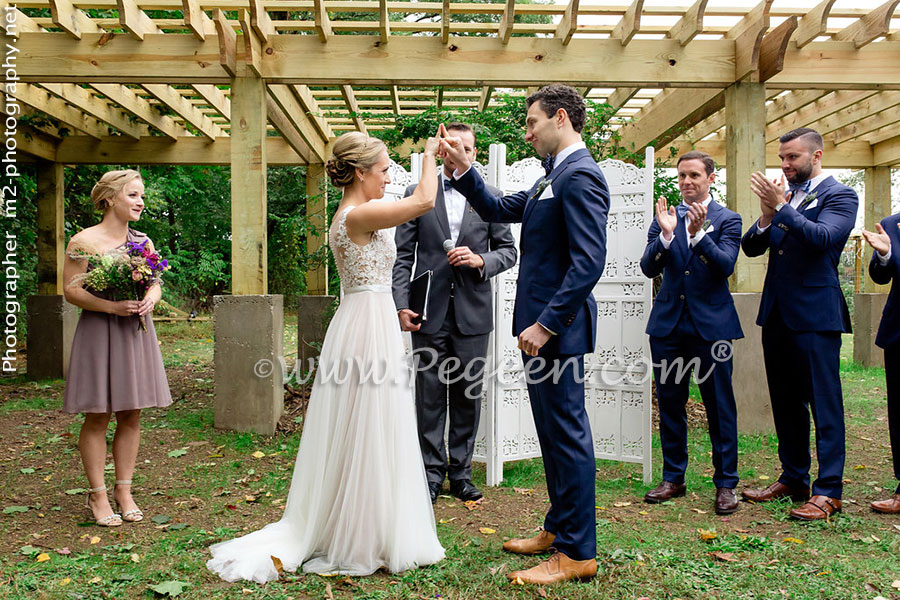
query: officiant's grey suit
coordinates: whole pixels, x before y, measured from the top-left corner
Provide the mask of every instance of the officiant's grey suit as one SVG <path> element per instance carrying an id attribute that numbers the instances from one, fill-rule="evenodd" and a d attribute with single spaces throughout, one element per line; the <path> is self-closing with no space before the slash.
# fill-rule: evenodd
<path id="1" fill-rule="evenodd" d="M 427 319 L 419 330 L 412 333 L 413 350 L 434 349 L 439 363 L 428 370 L 418 369 L 416 376 L 416 404 L 420 441 L 428 482 L 441 484 L 446 474 L 451 481 L 471 479 L 471 462 L 480 414 L 481 383 L 489 336 L 493 328 L 492 277 L 514 265 L 518 257 L 509 225 L 484 222 L 466 201 L 458 227 L 458 237 L 453 240 L 442 178 L 439 182 L 434 210 L 396 228 L 397 257 L 393 272 L 393 295 L 398 311 L 409 307 L 409 288 L 414 263 L 416 276 L 428 270 L 433 271 Z M 455 276 L 442 246 L 448 238 L 457 246 L 467 246 L 484 260 L 484 268 L 458 267 Z M 444 381 L 460 380 L 447 385 L 441 381 L 437 367 L 449 357 L 458 357 L 463 365 L 458 372 L 451 373 Z M 450 421 L 447 452 L 444 447 L 445 422 L 448 409 Z M 461 377 L 469 363 L 478 365 L 479 369 L 470 369 L 470 377 Z M 412 184 L 404 193 L 409 197 L 416 187 Z M 421 354 L 425 363 L 428 355 Z M 462 281 L 458 286 L 455 277 Z"/>

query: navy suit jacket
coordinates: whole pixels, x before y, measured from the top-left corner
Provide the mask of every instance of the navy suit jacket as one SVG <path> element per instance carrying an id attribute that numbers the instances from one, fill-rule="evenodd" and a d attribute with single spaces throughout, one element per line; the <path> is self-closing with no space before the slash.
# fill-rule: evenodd
<path id="1" fill-rule="evenodd" d="M 512 335 L 518 336 L 523 330 L 537 322 L 556 333 L 541 350 L 541 354 L 574 355 L 592 352 L 595 346 L 597 311 L 592 291 L 603 271 L 606 255 L 606 225 L 610 202 L 609 190 L 600 169 L 586 149 L 579 149 L 558 164 L 549 175 L 550 186 L 538 193 L 543 177 L 528 190 L 502 197 L 491 194 L 475 170 L 471 169 L 453 183 L 486 222 L 521 222 L 520 259 Z"/>
<path id="2" fill-rule="evenodd" d="M 748 257 L 760 256 L 769 250 L 768 264 L 757 321 L 761 327 L 766 324 L 776 304 L 787 327 L 795 331 L 812 331 L 851 332 L 851 322 L 845 299 L 839 285 L 837 267 L 840 256 L 855 222 L 859 198 L 854 190 L 829 177 L 810 192 L 817 194 L 808 206 L 799 210 L 787 205 L 776 213 L 770 226 L 762 233 L 758 232 L 757 222 L 753 224 L 742 239 L 743 250 Z"/>
<path id="3" fill-rule="evenodd" d="M 700 336 L 708 341 L 739 339 L 744 336 L 728 285 L 728 278 L 732 273 L 739 253 L 741 236 L 741 216 L 718 204 L 713 199 L 708 206 L 707 218 L 712 225 L 692 249 L 688 242 L 684 219 L 679 216 L 670 248 L 665 248 L 660 239 L 661 230 L 655 218 L 649 229 L 648 242 L 641 260 L 641 269 L 647 277 L 652 278 L 663 273 L 662 283 L 650 314 L 646 332 L 653 337 L 665 337 L 674 330 L 686 306 Z"/>
<path id="4" fill-rule="evenodd" d="M 881 224 L 891 241 L 891 257 L 886 265 L 882 265 L 875 251 L 869 266 L 870 276 L 874 282 L 881 284 L 891 283 L 891 289 L 882 316 L 875 342 L 880 348 L 889 348 L 900 344 L 900 227 L 900 213 L 882 219 Z"/>

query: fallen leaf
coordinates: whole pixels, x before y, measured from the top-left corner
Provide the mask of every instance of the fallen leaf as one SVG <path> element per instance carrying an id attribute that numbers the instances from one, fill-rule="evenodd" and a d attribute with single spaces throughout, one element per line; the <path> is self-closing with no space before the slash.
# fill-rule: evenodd
<path id="1" fill-rule="evenodd" d="M 151 518 L 152 522 L 158 525 L 162 525 L 168 523 L 171 519 L 171 517 L 164 515 L 156 515 Z"/>
<path id="2" fill-rule="evenodd" d="M 804 541 L 794 537 L 787 537 L 783 539 L 783 542 L 799 544 L 803 544 L 805 542 Z"/>
<path id="3" fill-rule="evenodd" d="M 50 560 L 50 557 L 48 553 L 40 553 L 36 558 L 36 562 L 45 562 Z"/>
<path id="4" fill-rule="evenodd" d="M 25 474 L 33 474 L 35 471 L 35 469 L 31 468 L 21 468 L 20 471 L 20 473 Z"/>
<path id="5" fill-rule="evenodd" d="M 5 508 L 1 511 L 5 514 L 20 513 L 27 512 L 30 508 L 26 506 L 9 506 Z"/>
<path id="6" fill-rule="evenodd" d="M 867 468 L 867 466 L 862 464 L 854 466 L 854 470 L 863 470 Z"/>
<path id="7" fill-rule="evenodd" d="M 726 562 L 738 562 L 738 560 L 733 553 L 727 552 L 711 552 L 712 556 L 718 560 Z"/>
<path id="8" fill-rule="evenodd" d="M 71 578 L 67 577 L 63 579 L 59 582 L 60 587 L 61 586 L 65 586 L 71 583 Z"/>
<path id="9" fill-rule="evenodd" d="M 614 503 L 614 506 L 617 507 L 626 507 L 631 505 L 633 503 L 626 501 L 624 502 L 618 502 Z"/>
<path id="10" fill-rule="evenodd" d="M 534 492 L 534 490 L 529 488 L 522 488 L 514 487 L 514 492 L 519 494 L 526 495 L 532 495 Z"/>
<path id="11" fill-rule="evenodd" d="M 871 537 L 875 542 L 879 542 L 882 540 L 876 536 L 875 535 L 871 535 Z"/>
<path id="12" fill-rule="evenodd" d="M 763 481 L 771 479 L 770 478 L 770 476 L 764 475 L 760 475 L 759 477 L 758 475 L 758 479 Z"/>
<path id="13" fill-rule="evenodd" d="M 489 535 L 494 534 L 497 532 L 493 528 L 482 527 L 478 529 L 482 534 Z"/>
<path id="14" fill-rule="evenodd" d="M 471 500 L 463 502 L 466 509 L 471 511 L 476 509 L 479 505 L 478 502 Z"/>
<path id="15" fill-rule="evenodd" d="M 439 523 L 444 524 L 446 524 L 456 520 L 457 517 L 453 517 L 449 519 L 441 519 L 440 518 Z"/>
<path id="16" fill-rule="evenodd" d="M 517 577 L 510 583 L 514 585 L 525 586 L 524 581 L 520 578 L 522 577 Z"/>
<path id="17" fill-rule="evenodd" d="M 253 452 L 251 456 L 258 459 L 265 457 L 265 455 L 264 453 L 260 451 Z"/>
<path id="18" fill-rule="evenodd" d="M 715 539 L 717 537 L 717 533 L 713 531 L 709 530 L 701 529 L 696 530 L 700 535 L 701 539 L 707 541 Z"/>
<path id="19" fill-rule="evenodd" d="M 880 592 L 880 589 L 873 584 L 871 583 L 866 582 L 864 585 L 865 590 L 870 593 L 876 593 Z"/>
<path id="20" fill-rule="evenodd" d="M 893 587 L 895 589 L 900 589 L 900 580 L 896 580 L 892 582 L 891 587 Z"/>
<path id="21" fill-rule="evenodd" d="M 691 509 L 699 514 L 707 514 L 708 512 L 709 511 L 698 509 L 700 508 L 693 508 Z"/>
<path id="22" fill-rule="evenodd" d="M 92 536 L 89 541 L 91 545 L 95 545 L 99 543 L 101 540 L 100 536 Z"/>
<path id="23" fill-rule="evenodd" d="M 280 558 L 277 557 L 270 554 L 270 558 L 279 576 L 281 576 L 283 572 L 283 563 Z"/>
<path id="24" fill-rule="evenodd" d="M 176 449 L 169 452 L 167 453 L 168 457 L 176 458 L 184 455 L 187 454 L 187 449 L 182 448 L 180 449 Z"/>
<path id="25" fill-rule="evenodd" d="M 328 600 L 335 600 L 331 585 L 330 583 L 326 583 L 325 594 L 325 598 Z"/>
<path id="26" fill-rule="evenodd" d="M 62 547 L 64 548 L 56 549 L 57 553 L 61 555 L 68 555 L 72 553 L 68 547 Z"/>
<path id="27" fill-rule="evenodd" d="M 136 553 L 132 553 L 130 556 L 131 561 L 134 563 L 139 563 L 140 561 L 140 556 Z"/>
<path id="28" fill-rule="evenodd" d="M 40 549 L 27 544 L 19 549 L 19 553 L 28 556 L 33 556 L 40 553 Z"/>
<path id="29" fill-rule="evenodd" d="M 547 598 L 548 596 L 546 590 L 542 587 L 538 589 L 538 595 L 543 598 Z"/>
<path id="30" fill-rule="evenodd" d="M 642 510 L 637 514 L 644 515 L 648 515 L 649 513 L 648 511 Z"/>
<path id="31" fill-rule="evenodd" d="M 91 579 L 88 583 L 93 584 L 99 583 L 102 582 L 102 578 L 98 576 L 96 576 Z"/>
<path id="32" fill-rule="evenodd" d="M 87 492 L 87 488 L 74 488 L 65 491 L 65 494 L 70 495 L 77 495 L 82 494 Z"/>
<path id="33" fill-rule="evenodd" d="M 257 501 L 257 497 L 252 495 L 245 495 L 244 497 L 244 501 L 248 503 L 252 503 Z"/>
<path id="34" fill-rule="evenodd" d="M 151 590 L 160 595 L 165 596 L 174 597 L 180 595 L 189 584 L 185 582 L 170 580 L 154 586 L 148 586 Z"/>
<path id="35" fill-rule="evenodd" d="M 495 575 L 499 572 L 503 572 L 501 571 L 507 567 L 506 563 L 502 563 L 502 564 L 496 567 L 493 567 L 489 569 L 491 575 Z"/>

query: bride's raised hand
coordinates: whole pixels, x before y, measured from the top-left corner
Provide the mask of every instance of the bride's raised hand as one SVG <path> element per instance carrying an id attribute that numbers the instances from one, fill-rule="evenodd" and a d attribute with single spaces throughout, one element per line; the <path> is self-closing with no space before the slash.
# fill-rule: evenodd
<path id="1" fill-rule="evenodd" d="M 441 138 L 438 136 L 427 138 L 424 151 L 427 156 L 434 157 L 438 153 L 440 146 Z"/>

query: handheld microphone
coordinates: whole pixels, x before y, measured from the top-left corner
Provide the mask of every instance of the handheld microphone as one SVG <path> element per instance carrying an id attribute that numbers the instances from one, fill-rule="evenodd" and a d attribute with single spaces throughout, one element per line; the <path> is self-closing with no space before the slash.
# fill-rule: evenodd
<path id="1" fill-rule="evenodd" d="M 451 268 L 456 286 L 460 288 L 465 287 L 464 278 L 458 267 L 452 266 Z M 455 245 L 450 239 L 446 239 L 443 243 L 442 246 L 445 253 L 448 253 L 454 249 Z"/>

